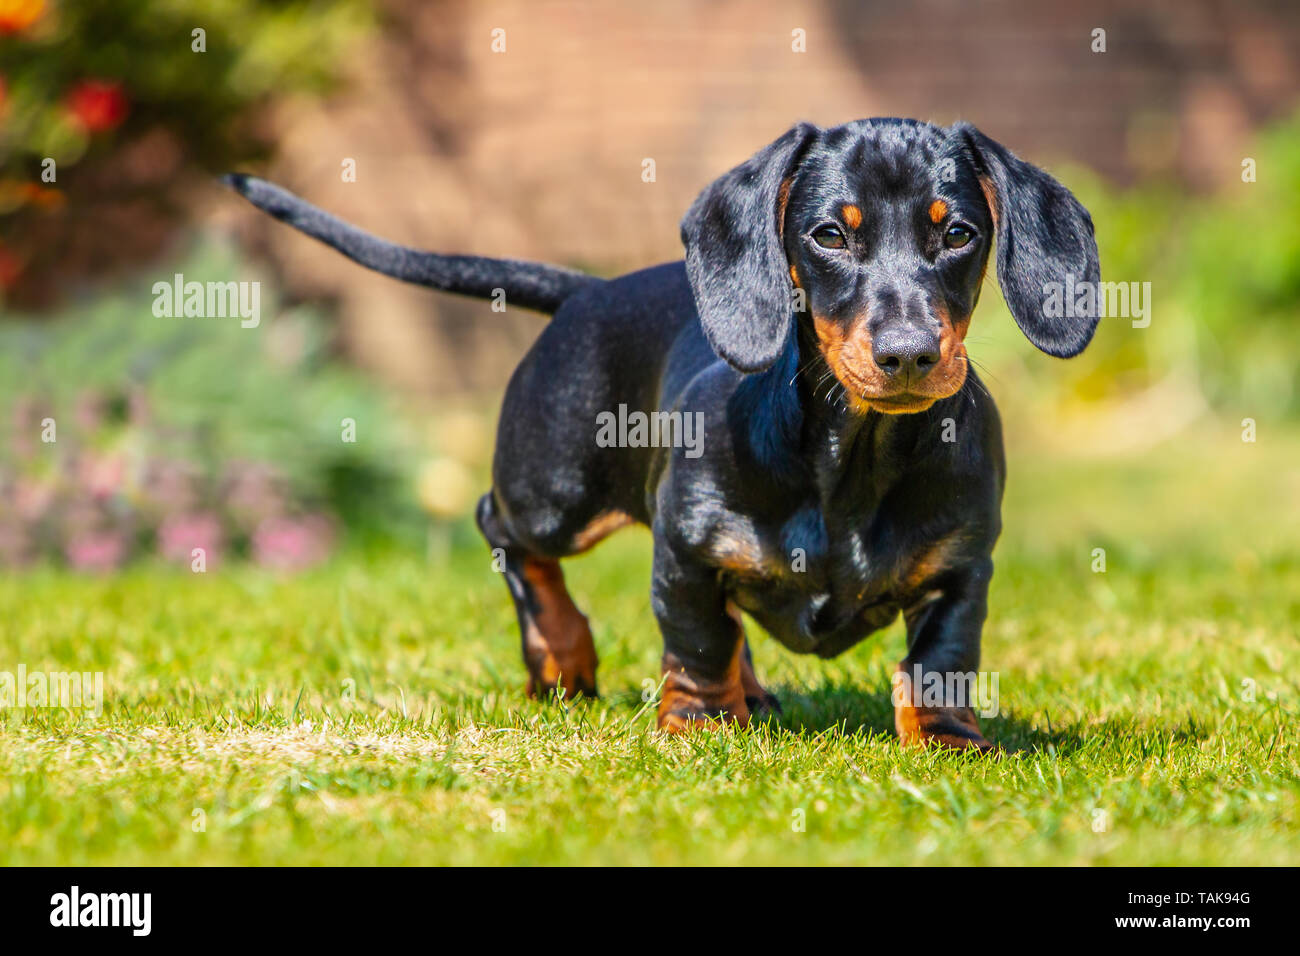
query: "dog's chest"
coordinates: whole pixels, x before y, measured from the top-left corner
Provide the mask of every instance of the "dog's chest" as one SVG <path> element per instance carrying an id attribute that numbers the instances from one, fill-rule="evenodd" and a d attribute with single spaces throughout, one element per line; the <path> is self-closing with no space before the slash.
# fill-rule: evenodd
<path id="1" fill-rule="evenodd" d="M 714 535 L 709 550 L 721 572 L 730 600 L 756 618 L 774 637 L 794 651 L 835 654 L 892 621 L 898 613 L 903 596 L 899 586 L 906 570 L 887 554 L 872 553 L 870 527 L 866 523 L 829 529 L 823 515 L 813 506 L 805 506 L 782 520 L 764 523 L 747 520 L 732 521 Z"/>

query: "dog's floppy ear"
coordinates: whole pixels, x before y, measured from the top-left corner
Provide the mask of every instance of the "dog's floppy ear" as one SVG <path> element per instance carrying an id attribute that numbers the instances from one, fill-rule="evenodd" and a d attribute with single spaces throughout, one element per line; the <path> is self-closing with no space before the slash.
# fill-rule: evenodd
<path id="1" fill-rule="evenodd" d="M 969 124 L 961 123 L 952 127 L 974 163 L 995 221 L 998 280 L 1008 307 L 1027 338 L 1041 350 L 1056 357 L 1072 357 L 1084 349 L 1093 336 L 1098 320 L 1095 308 L 1091 316 L 1070 315 L 1076 310 L 1047 306 L 1050 298 L 1059 306 L 1068 283 L 1093 283 L 1093 302 L 1097 301 L 1100 268 L 1091 216 L 1067 188 L 1045 172 L 1019 158 Z"/>
<path id="2" fill-rule="evenodd" d="M 686 268 L 704 331 L 716 353 L 738 370 L 749 372 L 764 370 L 774 362 L 787 343 L 792 311 L 791 281 L 782 242 L 783 188 L 819 129 L 809 124 L 799 124 L 742 164 L 716 180 L 699 195 L 681 222 L 681 237 L 686 249 Z"/>

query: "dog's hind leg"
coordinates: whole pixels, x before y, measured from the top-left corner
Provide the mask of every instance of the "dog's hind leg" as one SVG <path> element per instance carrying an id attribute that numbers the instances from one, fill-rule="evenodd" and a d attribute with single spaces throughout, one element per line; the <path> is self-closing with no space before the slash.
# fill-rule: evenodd
<path id="1" fill-rule="evenodd" d="M 477 514 L 478 524 L 500 565 L 517 612 L 522 641 L 523 658 L 528 671 L 528 695 L 544 698 L 562 689 L 566 696 L 596 697 L 597 655 L 587 619 L 574 604 L 566 588 L 559 560 L 532 552 L 513 538 L 499 514 L 493 493 L 489 492 L 480 499 Z"/>

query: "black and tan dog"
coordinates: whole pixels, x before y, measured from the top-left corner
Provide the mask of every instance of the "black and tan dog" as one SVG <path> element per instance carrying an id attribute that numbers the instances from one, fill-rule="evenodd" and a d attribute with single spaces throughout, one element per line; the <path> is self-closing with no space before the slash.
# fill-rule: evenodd
<path id="1" fill-rule="evenodd" d="M 559 563 L 631 522 L 650 526 L 654 541 L 652 604 L 665 642 L 659 726 L 672 732 L 725 719 L 743 723 L 777 705 L 755 678 L 741 620 L 745 611 L 791 650 L 834 656 L 903 614 L 907 628 L 906 673 L 949 675 L 976 671 L 1004 481 L 1004 457 L 998 412 L 970 366 L 964 342 L 996 233 L 999 283 L 1011 311 L 1030 342 L 1053 356 L 1075 356 L 1090 341 L 1097 320 L 1048 316 L 1047 285 L 1100 279 L 1090 215 L 1061 184 L 967 124 L 944 128 L 909 120 L 871 119 L 828 129 L 799 125 L 703 190 L 681 223 L 686 259 L 609 280 L 533 263 L 424 253 L 377 240 L 261 180 L 237 175 L 226 180 L 255 205 L 373 269 L 437 289 L 484 298 L 504 289 L 507 302 L 555 314 L 512 378 L 502 406 L 491 490 L 480 502 L 477 521 L 491 546 L 504 554 L 505 577 L 517 609 L 531 693 L 596 693 L 597 656 L 586 620 L 568 596 Z M 596 440 L 598 419 L 619 409 L 699 416 L 704 436 L 700 447 L 612 447 Z M 906 693 L 896 700 L 896 727 L 904 741 L 988 748 L 972 709 L 958 702 L 929 707 Z"/>

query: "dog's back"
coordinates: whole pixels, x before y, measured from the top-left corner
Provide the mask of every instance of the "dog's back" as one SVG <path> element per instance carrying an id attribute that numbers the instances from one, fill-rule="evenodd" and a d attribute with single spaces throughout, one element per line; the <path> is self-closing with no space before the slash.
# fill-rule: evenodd
<path id="1" fill-rule="evenodd" d="M 657 448 L 637 443 L 611 446 L 596 439 L 601 417 L 672 411 L 673 395 L 700 369 L 719 362 L 703 335 L 683 263 L 679 260 L 585 287 L 566 300 L 513 374 L 503 401 L 497 439 L 497 464 L 509 460 L 511 467 L 493 469 L 498 496 L 510 522 L 540 509 L 548 519 L 516 530 L 550 553 L 568 553 L 575 530 L 600 513 L 615 510 L 646 523 L 647 477 Z M 530 458 L 547 465 L 535 470 L 520 469 L 513 463 Z"/>

